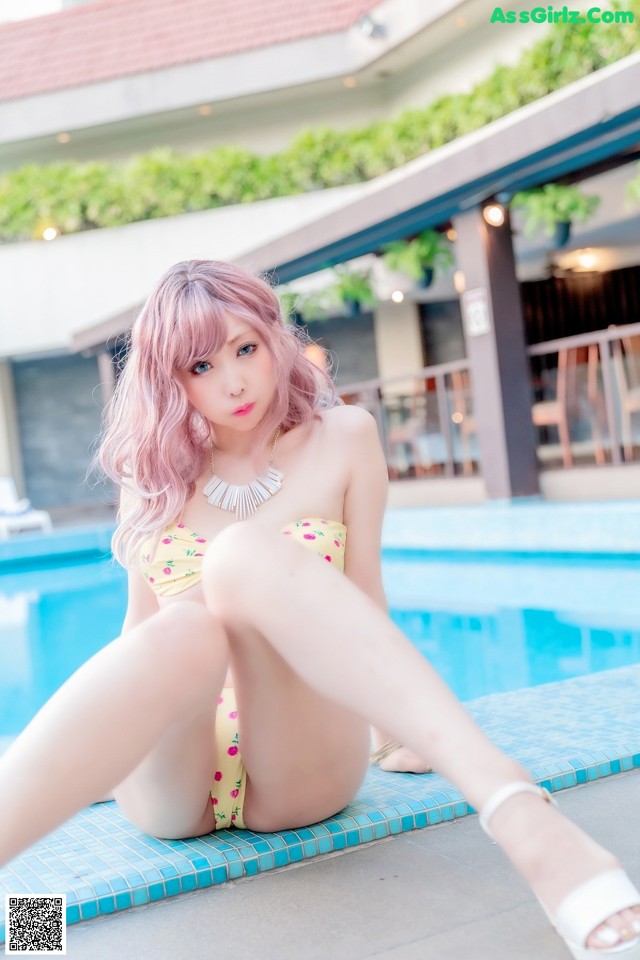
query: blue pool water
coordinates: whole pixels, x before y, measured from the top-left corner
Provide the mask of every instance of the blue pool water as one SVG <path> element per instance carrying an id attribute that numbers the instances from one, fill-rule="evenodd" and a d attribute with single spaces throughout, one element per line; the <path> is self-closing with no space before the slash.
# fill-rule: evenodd
<path id="1" fill-rule="evenodd" d="M 384 552 L 383 575 L 391 616 L 464 700 L 640 662 L 640 558 L 556 556 L 507 554 L 429 553 L 389 550 Z M 16 568 L 14 572 L 3 565 L 0 583 L 0 748 L 18 733 L 50 695 L 79 665 L 119 633 L 126 606 L 126 582 L 124 572 L 109 560 L 77 559 Z"/>
<path id="2" fill-rule="evenodd" d="M 396 551 L 385 556 L 384 580 L 393 618 L 463 700 L 640 663 L 640 558 L 555 555 L 489 554 L 419 554 Z"/>

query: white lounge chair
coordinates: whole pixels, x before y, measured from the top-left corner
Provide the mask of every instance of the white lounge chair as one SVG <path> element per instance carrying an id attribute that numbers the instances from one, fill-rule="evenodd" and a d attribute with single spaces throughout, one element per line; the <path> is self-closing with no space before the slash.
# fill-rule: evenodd
<path id="1" fill-rule="evenodd" d="M 19 499 L 17 493 L 13 477 L 0 477 L 0 539 L 6 539 L 14 533 L 36 530 L 47 532 L 52 531 L 52 523 L 50 515 L 46 511 L 33 509 L 30 502 L 27 498 Z"/>

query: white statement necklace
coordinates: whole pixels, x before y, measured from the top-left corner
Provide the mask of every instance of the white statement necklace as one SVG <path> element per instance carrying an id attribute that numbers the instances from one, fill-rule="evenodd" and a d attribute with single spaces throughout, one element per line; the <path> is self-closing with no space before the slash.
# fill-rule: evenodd
<path id="1" fill-rule="evenodd" d="M 272 497 L 280 490 L 284 476 L 282 472 L 271 466 L 277 440 L 282 430 L 278 427 L 273 442 L 267 472 L 247 484 L 239 485 L 229 483 L 216 476 L 215 471 L 213 452 L 213 444 L 211 448 L 211 465 L 212 475 L 204 487 L 202 492 L 210 504 L 228 511 L 235 511 L 237 520 L 242 520 L 252 515 L 261 504 Z"/>

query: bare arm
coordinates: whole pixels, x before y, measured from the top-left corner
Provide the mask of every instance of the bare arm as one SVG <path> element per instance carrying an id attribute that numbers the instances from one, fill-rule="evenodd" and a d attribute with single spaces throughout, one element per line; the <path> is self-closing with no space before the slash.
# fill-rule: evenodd
<path id="1" fill-rule="evenodd" d="M 382 581 L 380 547 L 382 526 L 388 491 L 388 474 L 375 420 L 367 411 L 352 406 L 349 410 L 349 421 L 346 425 L 344 441 L 350 462 L 350 474 L 344 503 L 345 523 L 348 529 L 345 557 L 345 575 L 386 612 L 388 608 Z"/>
<path id="2" fill-rule="evenodd" d="M 147 583 L 138 567 L 128 569 L 128 592 L 127 609 L 121 632 L 122 635 L 158 611 L 159 607 L 157 597 Z M 131 495 L 122 490 L 119 513 L 121 517 L 125 517 L 132 509 Z"/>
<path id="3" fill-rule="evenodd" d="M 138 568 L 128 570 L 128 598 L 127 609 L 122 628 L 121 635 L 125 634 L 131 629 L 150 617 L 159 610 L 159 604 L 157 598 L 149 586 Z"/>
<path id="4" fill-rule="evenodd" d="M 351 462 L 350 478 L 345 499 L 345 523 L 348 529 L 345 557 L 345 574 L 387 614 L 388 610 L 382 579 L 380 543 L 382 527 L 388 492 L 388 473 L 375 419 L 366 411 L 353 406 L 345 420 L 346 446 Z M 427 763 L 403 746 L 390 752 L 380 765 L 384 770 L 423 773 L 431 770 Z M 372 727 L 374 750 L 382 747 L 391 738 L 384 732 Z"/>

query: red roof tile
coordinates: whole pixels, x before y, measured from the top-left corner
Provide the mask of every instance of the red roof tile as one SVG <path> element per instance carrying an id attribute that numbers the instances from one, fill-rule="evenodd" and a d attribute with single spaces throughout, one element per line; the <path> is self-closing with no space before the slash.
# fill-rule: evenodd
<path id="1" fill-rule="evenodd" d="M 0 26 L 0 101 L 68 88 L 195 61 L 203 60 L 343 30 L 354 24 L 362 14 L 375 6 L 375 0 L 201 0 L 100 0 L 94 3 L 47 16 Z"/>

